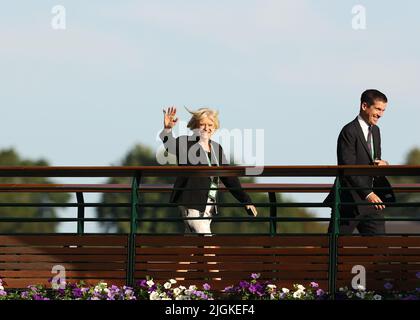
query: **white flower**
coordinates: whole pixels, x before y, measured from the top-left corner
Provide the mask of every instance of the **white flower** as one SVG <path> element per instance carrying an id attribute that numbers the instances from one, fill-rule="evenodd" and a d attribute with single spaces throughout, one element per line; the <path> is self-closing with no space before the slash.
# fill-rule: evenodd
<path id="1" fill-rule="evenodd" d="M 181 290 L 178 288 L 174 288 L 173 291 L 174 295 L 177 296 L 181 293 Z"/>
<path id="2" fill-rule="evenodd" d="M 0 286 L 0 291 L 3 291 L 4 289 L 4 288 L 1 284 Z"/>
<path id="3" fill-rule="evenodd" d="M 179 289 L 183 291 L 184 289 L 185 291 L 186 287 L 181 285 L 180 287 L 179 285 Z"/>
<path id="4" fill-rule="evenodd" d="M 301 285 L 299 285 L 297 286 L 298 290 L 303 291 L 305 290 L 305 287 Z"/>
<path id="5" fill-rule="evenodd" d="M 189 290 L 193 291 L 198 289 L 197 288 L 195 285 L 190 285 L 189 288 Z"/>
<path id="6" fill-rule="evenodd" d="M 150 293 L 149 299 L 152 300 L 160 300 L 159 294 L 155 291 L 151 292 L 153 293 Z"/>
<path id="7" fill-rule="evenodd" d="M 299 299 L 303 296 L 301 295 L 304 295 L 304 292 L 300 290 L 297 291 L 293 293 L 293 297 Z"/>
<path id="8" fill-rule="evenodd" d="M 193 291 L 191 290 L 185 290 L 184 293 L 186 296 L 190 296 L 191 295 Z"/>
<path id="9" fill-rule="evenodd" d="M 167 289 L 171 288 L 171 283 L 170 282 L 166 282 L 164 285 L 164 288 Z"/>
<path id="10" fill-rule="evenodd" d="M 340 287 L 339 290 L 341 292 L 343 292 L 345 289 L 342 287 Z"/>
<path id="11" fill-rule="evenodd" d="M 376 293 L 373 297 L 374 300 L 382 300 L 382 296 L 377 294 Z"/>
<path id="12" fill-rule="evenodd" d="M 362 285 L 358 285 L 357 288 L 359 291 L 365 291 L 365 287 Z"/>
<path id="13" fill-rule="evenodd" d="M 365 292 L 357 292 L 356 295 L 358 297 L 361 299 L 364 299 L 365 297 Z"/>
<path id="14" fill-rule="evenodd" d="M 268 284 L 267 287 L 268 288 L 271 290 L 272 290 L 276 289 L 276 285 L 270 284 Z"/>
<path id="15" fill-rule="evenodd" d="M 145 283 L 150 287 L 152 287 L 154 284 L 153 280 L 150 280 Z"/>
<path id="16" fill-rule="evenodd" d="M 286 288 L 282 288 L 282 292 L 286 294 L 290 292 L 290 290 Z"/>
<path id="17" fill-rule="evenodd" d="M 174 284 L 178 282 L 174 279 L 170 279 L 169 282 L 172 284 Z"/>

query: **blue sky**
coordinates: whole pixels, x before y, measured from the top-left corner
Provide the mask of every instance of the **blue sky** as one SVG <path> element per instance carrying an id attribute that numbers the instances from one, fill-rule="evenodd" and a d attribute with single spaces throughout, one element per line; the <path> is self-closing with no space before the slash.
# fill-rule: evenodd
<path id="1" fill-rule="evenodd" d="M 1 148 L 14 147 L 24 156 L 32 158 L 44 157 L 53 165 L 108 165 L 117 163 L 134 144 L 139 142 L 157 148 L 156 134 L 162 126 L 162 107 L 171 105 L 196 107 L 209 106 L 219 109 L 222 127 L 229 129 L 265 129 L 265 165 L 309 165 L 336 164 L 336 139 L 341 127 L 357 115 L 360 93 L 367 88 L 377 88 L 387 94 L 390 103 L 381 122 L 383 158 L 394 164 L 402 164 L 409 149 L 419 145 L 420 104 L 416 95 L 420 90 L 420 45 L 418 41 L 420 3 L 416 1 L 331 1 L 327 0 L 243 1 L 116 1 L 92 0 L 30 1 L 18 0 L 0 3 L 0 104 L 2 108 Z M 66 30 L 53 30 L 50 25 L 52 17 L 51 8 L 59 4 L 66 8 Z M 352 29 L 352 7 L 359 4 L 366 8 L 366 30 Z M 181 109 L 180 118 L 188 121 L 188 114 Z"/>

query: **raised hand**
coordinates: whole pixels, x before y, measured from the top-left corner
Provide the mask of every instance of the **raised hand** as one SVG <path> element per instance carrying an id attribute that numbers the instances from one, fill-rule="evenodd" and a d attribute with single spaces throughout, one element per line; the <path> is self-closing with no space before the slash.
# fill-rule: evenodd
<path id="1" fill-rule="evenodd" d="M 176 124 L 178 120 L 178 118 L 176 118 L 176 108 L 174 107 L 169 107 L 166 111 L 165 109 L 163 110 L 164 116 L 164 128 L 167 129 L 172 129 Z"/>

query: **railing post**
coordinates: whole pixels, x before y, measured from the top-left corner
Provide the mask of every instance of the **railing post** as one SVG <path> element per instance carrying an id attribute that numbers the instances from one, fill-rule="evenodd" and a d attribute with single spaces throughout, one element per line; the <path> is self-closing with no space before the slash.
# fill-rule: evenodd
<path id="1" fill-rule="evenodd" d="M 141 174 L 133 177 L 132 181 L 131 190 L 131 202 L 130 225 L 130 232 L 128 242 L 128 258 L 127 269 L 126 282 L 128 286 L 134 286 L 135 257 L 136 243 L 136 239 L 138 216 L 138 204 L 139 202 L 138 189 L 141 179 Z"/>
<path id="2" fill-rule="evenodd" d="M 277 202 L 276 197 L 276 193 L 274 192 L 268 192 L 270 204 L 272 204 L 270 207 L 270 235 L 272 236 L 277 234 L 277 219 L 276 221 L 277 215 L 277 205 L 276 207 Z"/>
<path id="3" fill-rule="evenodd" d="M 77 203 L 79 204 L 78 208 L 78 212 L 77 219 L 78 217 L 77 226 L 77 234 L 80 235 L 84 234 L 84 225 L 85 213 L 84 200 L 83 193 L 81 192 L 76 192 Z"/>
<path id="4" fill-rule="evenodd" d="M 332 210 L 332 215 L 331 219 L 332 225 L 330 236 L 329 247 L 329 290 L 332 299 L 335 299 L 336 291 L 337 270 L 338 256 L 338 242 L 340 219 L 340 195 L 341 189 L 340 180 L 340 176 L 338 176 L 335 183 L 334 188 L 334 202 Z"/>

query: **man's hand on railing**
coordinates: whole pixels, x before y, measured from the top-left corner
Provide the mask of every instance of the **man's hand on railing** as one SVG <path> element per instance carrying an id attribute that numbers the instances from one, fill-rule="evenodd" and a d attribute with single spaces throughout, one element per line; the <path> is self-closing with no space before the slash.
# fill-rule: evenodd
<path id="1" fill-rule="evenodd" d="M 374 161 L 374 165 L 381 166 L 386 166 L 390 164 L 387 161 L 379 159 L 375 159 Z"/>
<path id="2" fill-rule="evenodd" d="M 371 203 L 378 203 L 378 205 L 375 205 L 375 207 L 377 210 L 381 210 L 385 209 L 385 205 L 382 204 L 382 200 L 373 192 L 371 193 L 370 193 L 366 199 L 368 201 Z"/>
<path id="3" fill-rule="evenodd" d="M 246 205 L 245 207 L 248 213 L 248 215 L 256 217 L 258 214 L 256 207 L 253 205 Z"/>

